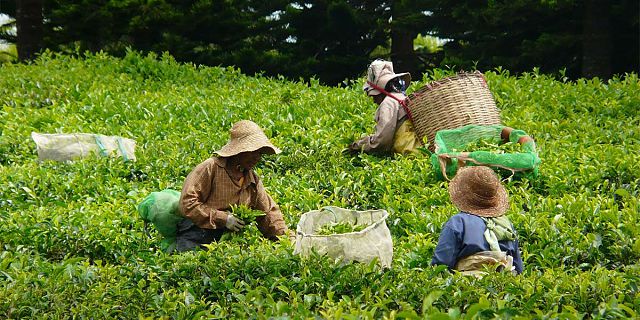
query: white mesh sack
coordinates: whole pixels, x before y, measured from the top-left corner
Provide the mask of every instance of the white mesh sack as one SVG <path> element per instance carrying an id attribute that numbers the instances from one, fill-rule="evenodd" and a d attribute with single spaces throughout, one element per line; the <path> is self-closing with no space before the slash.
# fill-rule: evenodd
<path id="1" fill-rule="evenodd" d="M 39 160 L 69 161 L 84 157 L 93 154 L 98 154 L 103 156 L 114 155 L 121 156 L 126 161 L 135 161 L 135 149 L 136 141 L 118 136 L 108 136 L 96 134 L 81 133 L 61 134 L 44 134 L 33 132 L 30 134 L 36 144 Z"/>
<path id="2" fill-rule="evenodd" d="M 308 256 L 314 251 L 321 255 L 325 254 L 334 259 L 340 260 L 344 263 L 355 261 L 367 263 L 377 258 L 381 266 L 387 268 L 391 266 L 393 254 L 393 247 L 391 235 L 386 223 L 388 215 L 386 210 L 355 211 L 332 206 L 328 206 L 321 209 L 308 212 L 303 214 L 297 226 L 297 233 L 294 253 L 304 257 Z M 317 231 L 324 226 L 342 222 L 346 222 L 353 225 L 366 226 L 362 231 L 328 235 L 319 235 Z"/>

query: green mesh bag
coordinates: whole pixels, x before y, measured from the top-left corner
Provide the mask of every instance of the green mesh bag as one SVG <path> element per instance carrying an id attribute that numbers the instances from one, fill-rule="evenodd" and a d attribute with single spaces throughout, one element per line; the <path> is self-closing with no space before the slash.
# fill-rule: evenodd
<path id="1" fill-rule="evenodd" d="M 459 167 L 479 165 L 491 167 L 501 175 L 524 176 L 528 178 L 534 178 L 538 176 L 538 170 L 540 162 L 534 140 L 523 131 L 500 125 L 469 125 L 455 129 L 438 131 L 434 139 L 435 151 L 431 156 L 431 161 L 439 179 L 452 179 Z M 500 148 L 507 146 L 508 143 L 511 148 L 504 150 Z M 487 147 L 494 147 L 494 150 L 485 150 Z"/>
<path id="2" fill-rule="evenodd" d="M 184 219 L 178 212 L 178 205 L 180 196 L 180 192 L 170 189 L 166 189 L 159 192 L 153 192 L 144 199 L 137 207 L 138 213 L 145 223 L 145 228 L 149 222 L 153 224 L 156 229 L 163 237 L 160 247 L 165 251 L 172 251 L 176 240 L 177 224 Z"/>

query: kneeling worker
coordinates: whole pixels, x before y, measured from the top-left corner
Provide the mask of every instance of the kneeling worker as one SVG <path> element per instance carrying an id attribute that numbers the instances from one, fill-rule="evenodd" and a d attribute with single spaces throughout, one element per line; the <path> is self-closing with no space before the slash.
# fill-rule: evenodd
<path id="1" fill-rule="evenodd" d="M 178 225 L 176 250 L 181 251 L 191 250 L 220 239 L 224 232 L 237 232 L 244 228 L 245 223 L 230 213 L 231 205 L 245 205 L 249 208 L 262 211 L 266 214 L 256 218 L 257 227 L 266 238 L 277 240 L 278 236 L 287 234 L 288 230 L 279 207 L 266 192 L 262 182 L 252 169 L 261 159 L 262 154 L 276 154 L 281 151 L 272 144 L 258 125 L 251 121 L 243 120 L 234 124 L 230 131 L 230 141 L 219 150 L 215 152 L 219 157 L 214 156 L 197 165 L 187 177 L 184 183 L 179 204 L 180 213 L 186 218 Z"/>
<path id="2" fill-rule="evenodd" d="M 369 65 L 366 82 L 363 87 L 366 94 L 371 97 L 378 106 L 375 116 L 376 125 L 374 134 L 363 138 L 350 144 L 346 150 L 352 154 L 360 152 L 373 153 L 389 153 L 412 154 L 419 153 L 418 149 L 422 144 L 416 134 L 409 113 L 405 92 L 411 81 L 411 77 L 409 73 L 394 74 L 392 62 L 381 60 L 375 60 Z"/>
<path id="3" fill-rule="evenodd" d="M 461 211 L 446 222 L 441 232 L 432 260 L 433 265 L 447 265 L 450 270 L 457 270 L 463 273 L 477 275 L 483 273 L 483 268 L 487 265 L 498 266 L 499 269 L 504 269 L 520 274 L 523 270 L 523 263 L 521 257 L 516 233 L 511 223 L 505 214 L 509 206 L 508 195 L 497 175 L 492 169 L 482 166 L 473 166 L 460 169 L 449 185 L 449 190 L 451 201 Z"/>

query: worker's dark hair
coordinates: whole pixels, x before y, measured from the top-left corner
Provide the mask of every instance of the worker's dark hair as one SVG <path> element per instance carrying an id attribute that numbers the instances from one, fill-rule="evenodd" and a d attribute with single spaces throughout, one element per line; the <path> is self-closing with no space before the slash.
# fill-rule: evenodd
<path id="1" fill-rule="evenodd" d="M 404 94 L 407 88 L 407 85 L 404 80 L 400 77 L 397 77 L 390 80 L 389 80 L 384 89 L 388 92 L 393 92 L 402 93 Z"/>

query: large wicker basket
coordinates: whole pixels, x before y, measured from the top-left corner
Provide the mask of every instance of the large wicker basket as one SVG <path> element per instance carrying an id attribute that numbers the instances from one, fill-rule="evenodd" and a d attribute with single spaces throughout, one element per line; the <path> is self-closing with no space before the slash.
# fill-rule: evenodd
<path id="1" fill-rule="evenodd" d="M 482 125 L 495 125 L 501 123 L 499 111 L 482 73 L 476 72 L 472 73 L 462 73 L 429 83 L 408 96 L 409 106 L 416 132 L 420 139 L 427 138 L 429 149 L 434 150 L 434 139 L 437 131 L 445 129 L 453 129 L 471 124 Z"/>

